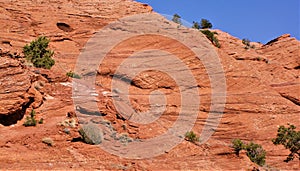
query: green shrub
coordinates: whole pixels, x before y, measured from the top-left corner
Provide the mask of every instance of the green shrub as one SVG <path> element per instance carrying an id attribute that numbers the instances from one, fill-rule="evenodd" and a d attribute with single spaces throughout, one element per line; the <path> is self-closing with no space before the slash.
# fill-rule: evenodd
<path id="1" fill-rule="evenodd" d="M 263 166 L 265 163 L 265 158 L 266 152 L 262 147 L 261 145 L 253 143 L 254 142 L 250 142 L 250 143 L 246 145 L 245 150 L 246 148 L 246 153 L 250 160 L 255 163 L 261 166 Z"/>
<path id="2" fill-rule="evenodd" d="M 32 63 L 35 67 L 40 68 L 50 69 L 55 63 L 55 62 L 51 57 L 53 56 L 54 52 L 50 50 L 47 49 L 50 41 L 49 39 L 43 36 L 42 36 L 37 39 L 31 42 L 30 45 L 25 45 L 23 48 L 23 52 L 27 60 L 28 61 Z"/>
<path id="3" fill-rule="evenodd" d="M 243 48 L 247 49 L 251 49 L 249 48 L 255 49 L 255 45 L 251 45 L 251 41 L 248 39 L 244 38 L 243 40 L 242 38 L 242 43 L 246 46 Z"/>
<path id="4" fill-rule="evenodd" d="M 246 153 L 250 160 L 255 163 L 261 166 L 265 164 L 265 158 L 266 152 L 262 147 L 261 145 L 251 142 L 247 144 L 246 144 L 239 139 L 234 139 L 232 142 L 232 147 L 234 150 L 236 155 L 239 156 L 239 152 L 242 150 L 246 150 Z"/>
<path id="5" fill-rule="evenodd" d="M 243 40 L 242 38 L 242 43 L 248 47 L 250 47 L 250 40 L 245 38 Z"/>
<path id="6" fill-rule="evenodd" d="M 80 79 L 81 78 L 80 75 L 77 74 L 71 71 L 70 71 L 66 73 L 67 76 L 73 78 Z"/>
<path id="7" fill-rule="evenodd" d="M 201 29 L 209 29 L 213 27 L 212 23 L 208 20 L 206 19 L 201 19 Z"/>
<path id="8" fill-rule="evenodd" d="M 181 25 L 182 24 L 181 20 L 181 16 L 177 15 L 179 14 L 174 14 L 172 20 L 174 22 Z"/>
<path id="9" fill-rule="evenodd" d="M 25 127 L 34 126 L 36 126 L 37 121 L 36 121 L 35 117 L 35 113 L 34 109 L 33 109 L 30 114 L 30 116 L 28 116 L 27 115 L 26 120 L 23 124 Z"/>
<path id="10" fill-rule="evenodd" d="M 232 146 L 234 149 L 236 155 L 239 156 L 239 152 L 244 149 L 245 149 L 245 146 L 243 142 L 239 139 L 234 139 L 232 142 Z"/>
<path id="11" fill-rule="evenodd" d="M 186 140 L 187 140 L 194 143 L 194 142 L 199 141 L 199 137 L 192 131 L 188 131 L 190 132 L 186 132 L 185 136 Z"/>
<path id="12" fill-rule="evenodd" d="M 218 40 L 215 36 L 216 32 L 212 32 L 209 30 L 201 30 L 202 33 L 206 35 L 206 36 L 214 45 L 215 46 L 219 48 L 222 46 L 220 45 Z"/>
<path id="13" fill-rule="evenodd" d="M 274 139 L 272 139 L 273 144 L 276 145 L 283 145 L 285 148 L 290 150 L 290 153 L 286 159 L 286 160 L 283 161 L 287 162 L 292 161 L 297 155 L 300 163 L 300 131 L 295 131 L 296 127 L 294 125 L 290 125 L 289 127 L 280 126 L 278 129 L 277 133 L 277 137 Z"/>
<path id="14" fill-rule="evenodd" d="M 96 145 L 101 143 L 102 141 L 103 136 L 103 132 L 97 127 L 97 125 L 90 123 L 85 125 L 84 125 L 80 128 L 79 132 L 81 136 L 83 141 L 88 144 Z"/>
<path id="15" fill-rule="evenodd" d="M 197 22 L 193 21 L 193 25 L 192 28 L 200 30 L 198 29 L 201 29 L 200 24 Z"/>

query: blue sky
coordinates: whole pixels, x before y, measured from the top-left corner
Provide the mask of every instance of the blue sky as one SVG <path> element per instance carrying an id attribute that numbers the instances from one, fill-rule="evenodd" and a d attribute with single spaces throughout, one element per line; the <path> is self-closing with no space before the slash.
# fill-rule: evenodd
<path id="1" fill-rule="evenodd" d="M 283 34 L 288 33 L 300 40 L 300 0 L 184 0 L 136 0 L 139 2 L 146 3 L 152 6 L 155 12 L 171 15 L 177 13 L 185 20 L 191 23 L 194 21 L 199 21 L 203 18 L 210 20 L 213 25 L 213 28 L 222 30 L 229 33 L 234 36 L 240 38 L 247 38 L 253 41 L 265 43 Z"/>

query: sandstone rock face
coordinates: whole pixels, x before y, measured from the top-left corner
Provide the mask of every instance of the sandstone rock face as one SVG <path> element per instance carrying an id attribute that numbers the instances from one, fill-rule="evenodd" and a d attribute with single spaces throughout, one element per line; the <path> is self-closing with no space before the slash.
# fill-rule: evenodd
<path id="1" fill-rule="evenodd" d="M 236 134 L 239 137 L 243 136 L 246 140 L 255 140 L 262 143 L 265 149 L 269 149 L 268 154 L 269 163 L 276 167 L 281 167 L 282 158 L 278 156 L 280 150 L 274 147 L 270 141 L 271 137 L 275 137 L 276 130 L 278 125 L 285 125 L 288 123 L 299 124 L 294 121 L 299 121 L 299 104 L 300 86 L 299 71 L 297 68 L 299 62 L 300 42 L 294 38 L 292 38 L 288 35 L 283 35 L 276 39 L 265 45 L 252 42 L 255 48 L 245 49 L 242 41 L 233 37 L 226 33 L 218 31 L 218 37 L 222 45 L 221 49 L 218 50 L 223 62 L 229 61 L 224 66 L 229 69 L 226 73 L 227 83 L 228 88 L 227 95 L 227 109 L 229 109 L 228 115 L 224 114 L 223 121 L 234 119 L 232 123 L 236 130 L 244 130 Z M 224 131 L 234 135 L 234 131 L 230 128 L 223 127 Z M 294 166 L 290 163 L 289 168 L 297 168 L 297 162 L 294 162 Z M 239 114 L 234 117 L 229 119 L 234 113 Z M 221 131 L 223 126 L 220 124 Z"/>
<path id="2" fill-rule="evenodd" d="M 130 1 L 118 0 L 114 0 L 110 1 L 104 0 L 97 1 L 93 0 L 76 1 L 74 0 L 66 2 L 63 0 L 57 0 L 46 3 L 38 0 L 12 1 L 8 0 L 4 0 L 1 6 L 0 11 L 1 11 L 0 22 L 4 26 L 1 30 L 0 36 L 2 45 L 17 50 L 18 52 L 22 52 L 22 47 L 39 36 L 45 35 L 53 41 L 50 44 L 51 48 L 56 52 L 55 57 L 58 63 L 57 68 L 65 72 L 71 70 L 74 63 L 81 49 L 89 38 L 102 27 L 108 23 L 122 17 L 139 13 L 143 13 L 152 11 L 152 8 L 149 6 Z"/>
<path id="3" fill-rule="evenodd" d="M 299 41 L 294 38 L 291 38 L 289 34 L 285 34 L 271 41 L 262 47 L 261 51 L 269 60 L 274 67 L 271 69 L 271 67 L 263 69 L 273 72 L 269 75 L 271 75 L 272 80 L 270 80 L 270 86 L 274 88 L 278 92 L 279 92 L 282 97 L 287 99 L 294 103 L 294 104 L 299 106 L 300 102 L 300 77 L 299 79 L 300 73 L 299 67 L 300 65 L 300 45 Z M 282 49 L 280 51 L 277 49 Z"/>
<path id="4" fill-rule="evenodd" d="M 22 118 L 26 110 L 34 100 L 34 95 L 30 94 L 29 90 L 31 87 L 31 78 L 30 73 L 23 67 L 19 61 L 10 58 L 6 56 L 1 56 L 4 54 L 0 54 L 1 55 L 0 60 L 0 92 L 1 90 L 0 97 L 0 120 L 1 124 L 6 125 L 10 125 L 15 123 Z"/>
<path id="5" fill-rule="evenodd" d="M 107 23 L 123 16 L 140 12 L 147 12 L 152 11 L 151 7 L 133 2 L 128 3 L 124 0 L 107 2 L 108 1 L 86 1 L 65 3 L 64 1 L 54 1 L 48 4 L 40 1 L 31 1 L 4 1 L 0 8 L 1 13 L 0 22 L 3 27 L 0 32 L 0 47 L 3 51 L 1 55 L 7 55 L 10 57 L 20 57 L 24 45 L 39 36 L 43 35 L 49 37 L 52 41 L 50 46 L 56 52 L 55 57 L 57 65 L 50 71 L 42 69 L 31 69 L 34 73 L 38 72 L 41 80 L 45 78 L 50 82 L 64 82 L 69 81 L 65 73 L 71 70 L 77 56 L 87 40 L 92 34 Z M 34 88 L 30 88 L 33 81 L 30 76 L 31 72 L 23 68 L 19 61 L 6 58 L 1 58 L 1 70 L 6 71 L 1 74 L 1 79 L 3 95 L 0 99 L 5 99 L 1 108 L 0 114 L 5 116 L 17 113 L 24 113 L 17 116 L 13 122 L 3 123 L 10 125 L 23 117 L 26 107 L 33 103 L 33 97 L 38 94 Z M 39 101 L 35 107 L 39 106 L 42 100 L 39 94 Z"/>
<path id="6" fill-rule="evenodd" d="M 300 73 L 298 68 L 299 64 L 300 45 L 299 41 L 294 38 L 291 38 L 290 35 L 284 35 L 277 38 L 264 45 L 256 43 L 251 44 L 256 45 L 255 49 L 248 49 L 250 50 L 234 48 L 234 46 L 244 46 L 241 41 L 225 33 L 220 33 L 219 39 L 220 39 L 226 47 L 222 48 L 222 52 L 221 55 L 228 55 L 239 61 L 245 61 L 244 64 L 246 64 L 250 67 L 255 68 L 255 70 L 251 72 L 256 75 L 263 84 L 270 86 L 274 90 L 278 92 L 278 94 L 295 104 L 297 106 L 299 106 L 300 95 L 299 90 L 299 77 Z"/>
<path id="7" fill-rule="evenodd" d="M 134 76 L 129 72 L 115 72 L 125 59 L 132 55 L 131 60 L 146 59 L 131 68 L 146 69 L 149 62 L 162 67 L 180 75 L 180 68 L 170 60 L 173 53 L 190 70 L 195 79 L 191 87 L 184 86 L 183 90 L 195 89 L 200 92 L 200 107 L 192 130 L 200 135 L 205 125 L 212 125 L 216 123 L 208 119 L 212 100 L 212 82 L 208 74 L 209 66 L 176 41 L 171 41 L 161 36 L 140 35 L 122 42 L 109 52 L 98 69 L 91 67 L 76 71 L 84 77 L 76 81 L 66 77 L 66 72 L 74 69 L 80 53 L 84 51 L 86 42 L 110 23 L 134 14 L 151 13 L 152 7 L 131 1 L 123 0 L 100 0 L 69 1 L 57 0 L 46 2 L 35 0 L 14 1 L 3 0 L 0 7 L 0 42 L 0 125 L 0 150 L 0 158 L 1 168 L 18 169 L 63 169 L 67 168 L 78 169 L 126 169 L 151 170 L 166 169 L 235 170 L 250 170 L 258 165 L 252 163 L 243 152 L 238 158 L 230 147 L 232 139 L 239 138 L 247 142 L 252 141 L 262 145 L 267 152 L 267 165 L 275 169 L 298 169 L 298 161 L 287 163 L 283 162 L 288 152 L 281 147 L 272 145 L 271 139 L 275 137 L 278 125 L 294 124 L 300 129 L 299 119 L 300 81 L 299 64 L 300 42 L 288 35 L 281 36 L 264 45 L 252 42 L 255 48 L 245 49 L 242 41 L 224 32 L 217 30 L 221 48 L 213 48 L 209 41 L 197 30 L 181 27 L 152 12 L 154 17 L 142 20 L 143 24 L 133 27 L 138 30 L 149 30 L 156 27 L 156 35 L 161 35 L 165 32 L 176 35 L 194 44 L 192 50 L 212 48 L 217 52 L 224 72 L 226 84 L 226 102 L 223 115 L 217 128 L 211 129 L 215 132 L 206 143 L 199 145 L 184 141 L 174 148 L 166 151 L 158 157 L 139 160 L 124 159 L 107 152 L 96 146 L 90 146 L 78 141 L 78 127 L 68 127 L 61 124 L 69 121 L 70 114 L 76 111 L 77 119 L 72 118 L 72 125 L 77 126 L 76 122 L 91 122 L 105 125 L 105 129 L 111 129 L 117 134 L 127 134 L 131 139 L 145 140 L 165 133 L 176 121 L 181 108 L 180 104 L 181 92 L 175 79 L 167 73 L 152 69 L 141 72 Z M 157 90 L 165 94 L 167 103 L 164 114 L 155 122 L 144 124 L 133 123 L 131 117 L 118 111 L 113 100 L 118 98 L 122 103 L 122 90 L 111 88 L 115 77 L 116 84 L 127 84 L 130 94 L 129 103 L 138 112 L 148 111 L 151 107 L 151 93 Z M 51 38 L 50 46 L 55 52 L 56 65 L 50 70 L 39 69 L 24 65 L 22 61 L 22 47 L 41 34 Z M 125 33 L 136 33 L 127 26 L 136 24 L 137 18 L 124 25 L 112 25 L 115 36 L 103 35 L 111 39 L 107 42 L 102 42 L 101 48 L 109 43 L 117 40 Z M 37 113 L 36 119 L 44 118 L 44 123 L 31 128 L 23 128 L 24 117 L 34 108 Z M 55 143 L 55 148 L 45 146 L 41 141 L 44 137 L 51 137 Z M 165 54 L 155 58 L 157 53 L 146 48 L 163 50 Z M 89 87 L 88 80 L 95 76 L 95 87 Z M 158 148 L 156 145 L 145 146 L 145 151 Z M 86 99 L 78 102 L 76 98 L 80 95 Z M 86 59 L 82 64 L 90 62 Z M 111 142 L 112 146 L 120 146 Z M 93 107 L 90 102 L 96 102 Z M 78 89 L 74 90 L 74 83 Z M 143 52 L 132 53 L 138 50 Z M 219 80 L 221 84 L 225 80 Z M 192 102 L 192 98 L 186 101 Z M 68 134 L 64 133 L 67 128 Z"/>

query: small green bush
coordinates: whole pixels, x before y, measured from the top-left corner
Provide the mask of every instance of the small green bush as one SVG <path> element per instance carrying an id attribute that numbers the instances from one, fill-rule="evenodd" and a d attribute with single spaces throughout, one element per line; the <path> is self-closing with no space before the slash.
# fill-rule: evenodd
<path id="1" fill-rule="evenodd" d="M 30 116 L 28 116 L 27 115 L 26 120 L 23 124 L 25 127 L 34 126 L 36 126 L 37 122 L 35 118 L 35 113 L 34 109 L 33 109 L 30 114 Z"/>
<path id="2" fill-rule="evenodd" d="M 37 39 L 31 42 L 30 45 L 25 45 L 23 48 L 23 52 L 27 60 L 28 61 L 32 63 L 35 67 L 40 68 L 50 69 L 55 63 L 55 62 L 52 58 L 52 57 L 54 53 L 53 51 L 47 49 L 50 41 L 49 39 L 43 36 L 42 36 Z"/>
<path id="3" fill-rule="evenodd" d="M 202 33 L 206 35 L 206 36 L 214 45 L 215 46 L 219 48 L 222 46 L 220 45 L 218 40 L 215 36 L 216 32 L 212 32 L 209 30 L 201 30 Z"/>
<path id="4" fill-rule="evenodd" d="M 289 125 L 289 127 L 281 126 L 278 129 L 277 133 L 277 137 L 274 139 L 272 139 L 273 144 L 276 145 L 283 145 L 285 148 L 290 150 L 290 153 L 284 161 L 287 162 L 291 161 L 297 156 L 299 159 L 299 163 L 300 161 L 300 131 L 295 131 L 296 127 L 293 125 Z"/>
<path id="5" fill-rule="evenodd" d="M 242 43 L 248 47 L 250 47 L 250 40 L 245 38 L 243 40 L 242 38 Z"/>
<path id="6" fill-rule="evenodd" d="M 239 152 L 244 149 L 245 149 L 245 146 L 243 142 L 239 139 L 234 139 L 232 142 L 233 145 L 232 146 L 234 149 L 236 155 L 239 156 Z"/>
<path id="7" fill-rule="evenodd" d="M 103 136 L 103 132 L 97 127 L 97 125 L 90 123 L 85 125 L 84 125 L 80 128 L 79 132 L 81 136 L 83 141 L 88 144 L 96 145 L 101 143 L 102 141 Z"/>
<path id="8" fill-rule="evenodd" d="M 181 16 L 177 15 L 179 14 L 174 14 L 172 20 L 174 22 L 181 25 L 182 24 L 181 20 Z"/>
<path id="9" fill-rule="evenodd" d="M 194 142 L 199 141 L 199 137 L 192 131 L 188 131 L 190 132 L 186 132 L 185 136 L 186 140 L 187 140 L 194 143 Z"/>
<path id="10" fill-rule="evenodd" d="M 251 49 L 249 48 L 255 49 L 255 45 L 251 45 L 251 41 L 248 39 L 244 38 L 243 40 L 242 38 L 242 43 L 246 46 L 243 48 L 247 49 Z"/>
<path id="11" fill-rule="evenodd" d="M 201 29 L 211 29 L 213 26 L 211 22 L 209 20 L 205 19 L 201 19 Z"/>
<path id="12" fill-rule="evenodd" d="M 250 160 L 255 163 L 261 166 L 263 166 L 265 163 L 265 158 L 266 152 L 262 147 L 261 145 L 253 143 L 254 142 L 250 142 L 250 143 L 246 145 L 245 150 L 246 148 L 246 153 Z"/>
<path id="13" fill-rule="evenodd" d="M 193 24 L 192 28 L 200 30 L 198 29 L 201 29 L 201 27 L 199 23 L 194 21 L 193 20 Z"/>
<path id="14" fill-rule="evenodd" d="M 234 139 L 232 142 L 232 147 L 234 150 L 236 155 L 239 156 L 239 152 L 242 150 L 246 150 L 246 153 L 250 160 L 255 163 L 261 166 L 263 166 L 265 163 L 265 158 L 266 152 L 262 147 L 261 145 L 251 142 L 248 144 L 246 144 L 239 139 Z"/>
<path id="15" fill-rule="evenodd" d="M 71 71 L 70 71 L 66 73 L 67 76 L 73 78 L 80 79 L 81 78 L 80 75 L 77 74 Z"/>

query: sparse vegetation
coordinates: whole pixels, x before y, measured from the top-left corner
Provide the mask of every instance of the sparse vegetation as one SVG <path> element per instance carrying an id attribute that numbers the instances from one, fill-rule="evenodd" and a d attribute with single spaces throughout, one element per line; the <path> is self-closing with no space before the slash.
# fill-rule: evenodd
<path id="1" fill-rule="evenodd" d="M 263 166 L 265 163 L 265 158 L 266 152 L 262 147 L 261 145 L 253 143 L 254 142 L 249 142 L 251 143 L 247 144 L 245 148 L 246 148 L 246 153 L 250 160 L 255 163 L 261 166 Z"/>
<path id="2" fill-rule="evenodd" d="M 199 141 L 199 137 L 192 131 L 188 131 L 190 132 L 186 132 L 185 136 L 186 140 L 194 143 L 197 141 Z"/>
<path id="3" fill-rule="evenodd" d="M 248 39 L 244 38 L 243 40 L 242 38 L 242 43 L 246 46 L 243 48 L 247 49 L 251 49 L 249 48 L 255 49 L 255 45 L 251 45 L 251 41 Z"/>
<path id="4" fill-rule="evenodd" d="M 202 19 L 200 23 L 193 21 L 193 26 L 191 27 L 199 30 L 202 29 L 210 29 L 214 26 L 212 24 L 209 20 L 205 19 Z"/>
<path id="5" fill-rule="evenodd" d="M 218 40 L 215 36 L 216 32 L 212 32 L 209 30 L 201 30 L 202 33 L 206 35 L 206 36 L 214 45 L 215 46 L 219 48 L 222 46 L 220 45 Z"/>
<path id="6" fill-rule="evenodd" d="M 82 128 L 80 128 L 79 132 L 81 136 L 83 141 L 88 144 L 96 145 L 101 143 L 102 142 L 103 134 L 101 130 L 95 124 L 89 123 L 90 124 L 83 125 Z"/>
<path id="7" fill-rule="evenodd" d="M 250 160 L 255 163 L 261 166 L 263 166 L 265 163 L 265 158 L 266 152 L 262 147 L 261 145 L 251 142 L 248 144 L 246 144 L 239 139 L 234 139 L 232 142 L 232 147 L 234 150 L 236 155 L 239 156 L 239 152 L 242 150 L 246 150 L 246 153 Z"/>
<path id="8" fill-rule="evenodd" d="M 209 20 L 205 19 L 201 19 L 201 29 L 211 29 L 213 26 L 211 22 Z"/>
<path id="9" fill-rule="evenodd" d="M 197 22 L 193 21 L 193 25 L 192 28 L 200 30 L 201 32 L 206 35 L 206 36 L 213 44 L 215 46 L 219 48 L 222 46 L 220 44 L 219 41 L 215 35 L 216 34 L 217 34 L 216 32 L 212 32 L 209 30 L 208 29 L 212 28 L 212 24 L 207 20 L 206 19 L 202 19 L 200 24 Z M 201 30 L 199 29 L 203 29 Z"/>
<path id="10" fill-rule="evenodd" d="M 193 25 L 192 28 L 200 30 L 198 29 L 201 29 L 200 24 L 197 22 L 193 21 Z"/>
<path id="11" fill-rule="evenodd" d="M 181 20 L 181 16 L 177 15 L 179 14 L 174 14 L 172 20 L 174 22 L 181 25 L 182 24 Z"/>
<path id="12" fill-rule="evenodd" d="M 42 139 L 43 140 L 41 141 L 49 146 L 53 146 L 54 145 L 54 141 L 50 138 L 48 137 L 46 137 Z"/>
<path id="13" fill-rule="evenodd" d="M 35 112 L 33 108 L 31 112 L 29 117 L 28 115 L 26 118 L 26 121 L 22 124 L 26 127 L 33 126 L 36 126 L 37 122 L 35 118 Z"/>
<path id="14" fill-rule="evenodd" d="M 245 38 L 243 40 L 242 38 L 242 43 L 245 45 L 249 47 L 250 45 L 250 40 Z"/>
<path id="15" fill-rule="evenodd" d="M 296 157 L 298 157 L 300 163 L 300 131 L 295 131 L 296 127 L 293 125 L 289 125 L 289 127 L 281 126 L 278 129 L 276 138 L 272 140 L 273 144 L 278 145 L 283 145 L 286 149 L 290 150 L 290 153 L 284 161 L 287 162 L 291 161 Z"/>
<path id="16" fill-rule="evenodd" d="M 70 71 L 66 73 L 67 76 L 73 78 L 80 79 L 81 78 L 80 75 L 77 74 L 71 71 Z"/>
<path id="17" fill-rule="evenodd" d="M 57 125 L 65 127 L 70 127 L 75 128 L 77 123 L 75 119 L 73 118 L 69 119 L 65 119 L 64 121 L 58 123 Z"/>
<path id="18" fill-rule="evenodd" d="M 50 41 L 49 39 L 43 36 L 42 36 L 37 39 L 31 42 L 30 45 L 25 45 L 23 48 L 23 52 L 27 60 L 28 61 L 32 63 L 35 67 L 40 68 L 50 69 L 55 63 L 55 62 L 52 58 L 52 57 L 54 53 L 53 51 L 47 49 Z"/>
<path id="19" fill-rule="evenodd" d="M 244 149 L 245 149 L 245 146 L 243 142 L 239 139 L 234 139 L 232 142 L 233 146 L 232 146 L 234 149 L 236 155 L 239 156 L 239 152 Z"/>

